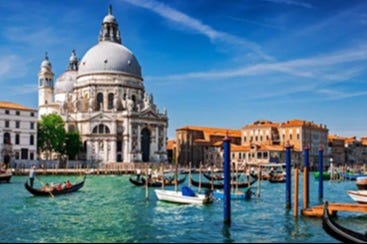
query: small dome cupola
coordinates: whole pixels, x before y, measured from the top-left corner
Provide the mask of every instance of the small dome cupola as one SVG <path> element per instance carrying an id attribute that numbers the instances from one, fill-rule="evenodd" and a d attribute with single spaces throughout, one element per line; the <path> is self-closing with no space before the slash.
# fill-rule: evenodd
<path id="1" fill-rule="evenodd" d="M 112 7 L 110 4 L 109 8 L 108 13 L 103 20 L 102 25 L 102 27 L 99 36 L 99 41 L 108 41 L 115 42 L 121 44 L 121 39 L 120 32 L 118 28 L 118 24 L 115 17 L 112 14 Z"/>
<path id="2" fill-rule="evenodd" d="M 50 72 L 52 68 L 52 66 L 49 60 L 47 52 L 45 54 L 45 59 L 42 61 L 41 66 L 41 71 L 45 72 L 49 71 Z"/>
<path id="3" fill-rule="evenodd" d="M 77 71 L 78 69 L 78 58 L 77 58 L 75 50 L 72 50 L 72 53 L 69 59 L 69 65 L 67 70 L 72 70 Z"/>

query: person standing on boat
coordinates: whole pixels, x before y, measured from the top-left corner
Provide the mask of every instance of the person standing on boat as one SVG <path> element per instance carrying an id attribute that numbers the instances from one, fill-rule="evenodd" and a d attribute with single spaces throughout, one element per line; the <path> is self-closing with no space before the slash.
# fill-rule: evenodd
<path id="1" fill-rule="evenodd" d="M 137 168 L 136 173 L 136 178 L 139 182 L 140 178 L 141 172 L 140 168 Z"/>
<path id="2" fill-rule="evenodd" d="M 34 180 L 35 176 L 35 165 L 32 165 L 31 170 L 30 168 L 29 177 L 30 185 L 33 189 Z"/>

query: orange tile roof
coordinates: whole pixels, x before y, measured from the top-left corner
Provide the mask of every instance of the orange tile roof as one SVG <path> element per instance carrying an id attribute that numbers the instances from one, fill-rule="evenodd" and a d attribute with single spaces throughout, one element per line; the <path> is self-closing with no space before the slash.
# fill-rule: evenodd
<path id="1" fill-rule="evenodd" d="M 213 135 L 216 136 L 224 136 L 228 134 L 229 137 L 241 137 L 241 130 L 228 129 L 224 128 L 214 128 L 198 126 L 185 126 L 185 127 L 177 129 L 178 130 L 190 130 L 201 131 L 203 132 L 205 136 L 205 140 L 209 140 L 209 137 Z"/>
<path id="2" fill-rule="evenodd" d="M 251 124 L 246 125 L 242 128 L 247 129 L 251 128 L 266 127 L 279 127 L 280 123 L 276 122 L 269 121 L 265 120 L 258 120 L 256 121 Z"/>
<path id="3" fill-rule="evenodd" d="M 0 108 L 7 109 L 23 110 L 28 111 L 38 111 L 32 108 L 28 107 L 18 104 L 12 102 L 4 101 L 0 101 Z"/>
<path id="4" fill-rule="evenodd" d="M 307 126 L 311 127 L 324 129 L 323 125 L 321 124 L 317 124 L 312 121 L 308 121 L 296 119 L 291 119 L 293 120 L 289 120 L 280 124 L 280 127 L 296 127 Z M 326 129 L 326 124 L 325 127 Z"/>
<path id="5" fill-rule="evenodd" d="M 176 141 L 174 140 L 167 140 L 167 150 L 172 150 L 176 145 Z"/>

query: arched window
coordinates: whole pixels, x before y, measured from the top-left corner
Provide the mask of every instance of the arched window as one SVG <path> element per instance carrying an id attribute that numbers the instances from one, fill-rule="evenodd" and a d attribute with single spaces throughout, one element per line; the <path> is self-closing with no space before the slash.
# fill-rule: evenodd
<path id="1" fill-rule="evenodd" d="M 3 139 L 3 143 L 6 144 L 11 144 L 11 138 L 9 133 L 4 133 Z"/>
<path id="2" fill-rule="evenodd" d="M 98 111 L 99 110 L 100 110 L 102 105 L 103 108 L 103 94 L 102 93 L 98 93 L 97 96 L 97 106 L 96 106 Z"/>
<path id="3" fill-rule="evenodd" d="M 34 135 L 30 135 L 30 145 L 34 145 Z"/>
<path id="4" fill-rule="evenodd" d="M 113 109 L 113 105 L 114 95 L 113 93 L 109 93 L 108 96 L 108 109 Z"/>
<path id="5" fill-rule="evenodd" d="M 93 132 L 93 134 L 109 134 L 110 132 L 109 128 L 106 126 L 102 124 L 98 124 L 100 125 L 94 127 Z"/>

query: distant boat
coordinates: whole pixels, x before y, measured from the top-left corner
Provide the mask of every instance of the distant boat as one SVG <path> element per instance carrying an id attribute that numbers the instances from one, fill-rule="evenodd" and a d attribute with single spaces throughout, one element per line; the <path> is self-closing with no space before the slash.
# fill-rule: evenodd
<path id="1" fill-rule="evenodd" d="M 329 172 L 322 172 L 322 179 L 325 180 L 330 180 L 331 177 Z M 317 170 L 315 173 L 314 171 L 314 176 L 315 180 L 318 180 L 319 178 L 319 173 Z"/>
<path id="2" fill-rule="evenodd" d="M 356 180 L 356 184 L 358 189 L 361 190 L 367 190 L 367 176 L 359 176 L 361 177 L 357 177 Z"/>
<path id="3" fill-rule="evenodd" d="M 11 171 L 7 170 L 0 170 L 0 183 L 9 183 L 12 176 L 12 175 Z"/>
<path id="4" fill-rule="evenodd" d="M 251 197 L 253 193 L 251 190 L 251 188 L 247 188 L 246 190 L 241 190 L 231 191 L 230 195 L 230 199 L 233 200 L 247 200 L 251 199 Z M 224 191 L 222 190 L 216 189 L 213 193 L 214 198 L 220 199 L 224 199 Z"/>
<path id="5" fill-rule="evenodd" d="M 329 212 L 328 207 L 328 202 L 325 202 L 324 205 L 323 215 L 322 222 L 322 226 L 326 233 L 327 233 L 334 238 L 344 243 L 366 243 L 367 241 L 367 237 L 365 234 L 357 232 L 342 226 L 335 222 Z"/>
<path id="6" fill-rule="evenodd" d="M 164 184 L 163 182 L 162 180 L 158 180 L 148 181 L 148 186 L 151 187 L 162 187 L 163 185 L 166 186 L 171 186 L 176 184 L 176 182 L 175 178 L 170 179 L 166 178 L 165 178 Z M 146 184 L 146 180 L 144 177 L 140 177 L 140 178 L 138 181 L 136 178 L 132 177 L 130 177 L 129 180 L 131 183 L 137 186 L 145 186 Z M 182 176 L 184 177 L 178 179 L 177 183 L 178 185 L 186 181 L 186 175 Z"/>
<path id="7" fill-rule="evenodd" d="M 195 193 L 192 189 L 187 186 L 184 186 L 181 191 L 155 189 L 155 193 L 158 199 L 158 200 L 168 202 L 182 204 L 194 204 L 198 205 L 209 204 L 213 202 L 213 197 L 211 191 L 207 191 L 205 194 L 201 194 Z"/>
<path id="8" fill-rule="evenodd" d="M 351 191 L 347 191 L 348 195 L 356 202 L 360 203 L 367 204 L 367 190 L 359 190 L 355 191 L 349 190 Z"/>
<path id="9" fill-rule="evenodd" d="M 223 181 L 219 182 L 207 182 L 209 181 L 201 182 L 197 181 L 192 178 L 190 178 L 190 181 L 193 186 L 207 188 L 211 189 L 213 186 L 213 189 L 222 189 L 224 188 L 224 184 Z M 236 187 L 241 188 L 247 187 L 253 185 L 258 179 L 259 178 L 255 175 L 251 174 L 252 180 L 248 182 L 249 181 L 234 182 L 233 180 L 231 183 L 232 187 Z"/>

